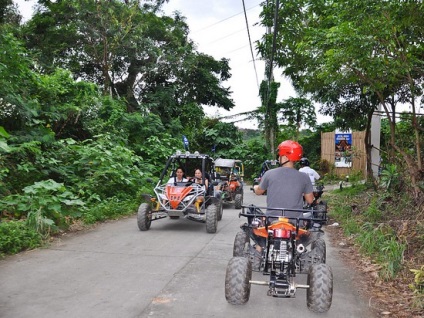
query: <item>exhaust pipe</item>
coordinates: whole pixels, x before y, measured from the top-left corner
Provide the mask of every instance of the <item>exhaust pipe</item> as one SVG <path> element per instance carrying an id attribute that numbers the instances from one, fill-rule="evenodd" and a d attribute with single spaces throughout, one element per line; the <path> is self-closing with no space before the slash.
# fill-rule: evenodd
<path id="1" fill-rule="evenodd" d="M 297 252 L 300 254 L 304 252 L 305 250 L 305 246 L 303 244 L 299 244 L 298 246 L 297 244 Z"/>

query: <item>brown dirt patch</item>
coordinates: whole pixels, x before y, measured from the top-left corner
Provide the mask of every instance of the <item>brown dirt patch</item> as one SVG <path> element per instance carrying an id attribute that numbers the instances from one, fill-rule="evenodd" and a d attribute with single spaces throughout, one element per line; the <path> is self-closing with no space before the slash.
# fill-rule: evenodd
<path id="1" fill-rule="evenodd" d="M 359 253 L 358 247 L 354 244 L 353 240 L 344 236 L 342 228 L 338 226 L 326 226 L 325 231 L 329 234 L 329 238 L 334 246 L 340 246 L 341 243 L 343 247 L 339 252 L 342 260 L 350 268 L 354 268 L 361 278 L 357 282 L 357 286 L 366 300 L 368 298 L 369 306 L 377 317 L 404 318 L 423 318 L 424 314 L 420 309 L 414 308 L 413 301 L 413 294 L 409 286 L 413 281 L 414 275 L 407 268 L 420 268 L 410 260 L 405 260 L 405 270 L 399 274 L 397 278 L 389 282 L 381 280 L 378 275 L 379 266 L 374 263 L 367 257 Z M 422 250 L 421 243 L 414 250 Z M 334 221 L 330 220 L 328 224 L 332 224 Z"/>

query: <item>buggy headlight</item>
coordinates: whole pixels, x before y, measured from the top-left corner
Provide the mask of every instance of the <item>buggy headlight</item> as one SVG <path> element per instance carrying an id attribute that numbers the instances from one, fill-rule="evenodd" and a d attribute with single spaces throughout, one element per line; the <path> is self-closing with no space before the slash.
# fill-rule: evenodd
<path id="1" fill-rule="evenodd" d="M 186 201 L 190 201 L 193 197 L 193 195 L 189 195 L 185 197 L 183 201 L 186 202 Z"/>

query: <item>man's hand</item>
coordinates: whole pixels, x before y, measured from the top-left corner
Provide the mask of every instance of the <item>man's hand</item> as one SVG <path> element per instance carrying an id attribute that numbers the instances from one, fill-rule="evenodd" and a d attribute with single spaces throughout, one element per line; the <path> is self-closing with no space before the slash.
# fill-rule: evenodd
<path id="1" fill-rule="evenodd" d="M 262 189 L 258 186 L 260 185 L 255 185 L 253 188 L 255 194 L 257 195 L 261 195 L 266 191 Z"/>

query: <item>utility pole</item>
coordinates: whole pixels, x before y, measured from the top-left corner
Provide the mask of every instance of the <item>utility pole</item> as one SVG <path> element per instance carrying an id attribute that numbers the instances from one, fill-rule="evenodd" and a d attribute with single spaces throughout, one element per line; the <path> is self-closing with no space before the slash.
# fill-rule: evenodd
<path id="1" fill-rule="evenodd" d="M 265 127 L 265 137 L 269 147 L 271 157 L 275 156 L 275 141 L 276 137 L 275 135 L 277 122 L 276 118 L 275 107 L 276 100 L 270 101 L 271 95 L 274 99 L 274 94 L 272 94 L 272 85 L 270 85 L 274 82 L 273 69 L 273 62 L 276 42 L 277 28 L 278 15 L 279 5 L 279 0 L 276 0 L 275 5 L 274 25 L 272 45 L 270 54 L 266 61 L 265 70 L 265 81 L 266 85 L 265 92 L 263 92 L 263 105 L 265 109 L 265 119 L 264 123 Z M 268 26 L 266 32 L 267 38 L 271 33 L 271 28 L 272 27 Z M 267 6 L 271 3 L 267 0 Z M 276 99 L 277 94 L 275 91 L 275 99 Z"/>
<path id="2" fill-rule="evenodd" d="M 371 129 L 370 142 L 372 146 L 371 151 L 371 167 L 374 179 L 378 178 L 380 163 L 380 157 L 381 159 L 380 150 L 380 145 L 381 123 L 381 103 L 378 107 L 378 112 L 374 112 L 371 121 Z"/>

